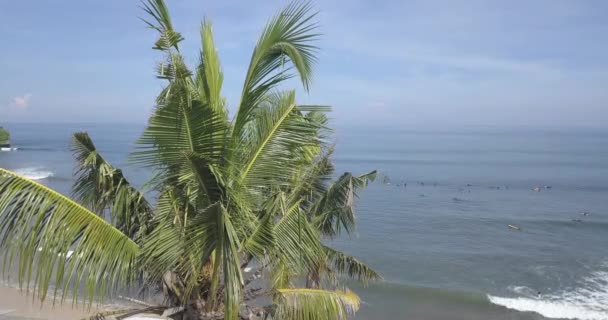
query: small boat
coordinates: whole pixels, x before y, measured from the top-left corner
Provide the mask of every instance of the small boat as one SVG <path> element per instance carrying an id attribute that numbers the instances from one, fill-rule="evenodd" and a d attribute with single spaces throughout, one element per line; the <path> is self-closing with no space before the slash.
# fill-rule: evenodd
<path id="1" fill-rule="evenodd" d="M 508 227 L 508 228 L 516 230 L 521 231 L 521 228 L 517 226 L 509 224 Z"/>

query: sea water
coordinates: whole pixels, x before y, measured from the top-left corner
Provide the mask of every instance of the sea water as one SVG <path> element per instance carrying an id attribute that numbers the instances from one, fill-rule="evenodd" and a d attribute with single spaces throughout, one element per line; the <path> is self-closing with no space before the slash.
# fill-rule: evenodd
<path id="1" fill-rule="evenodd" d="M 364 287 L 354 283 L 347 284 L 361 295 L 363 305 L 356 319 L 538 319 L 557 318 L 592 320 L 608 319 L 608 130 L 581 128 L 558 129 L 528 128 L 394 128 L 344 128 L 337 128 L 335 136 L 336 148 L 334 159 L 338 174 L 348 170 L 357 175 L 377 168 L 382 176 L 361 193 L 357 205 L 358 228 L 354 236 L 334 238 L 329 243 L 359 258 L 381 273 L 385 281 Z M 128 124 L 7 124 L 16 150 L 0 153 L 0 166 L 37 180 L 67 194 L 70 189 L 74 164 L 69 148 L 70 133 L 83 130 L 88 131 L 104 157 L 123 170 L 131 182 L 139 186 L 150 176 L 148 170 L 131 166 L 126 159 L 144 125 Z M 508 225 L 518 226 L 520 230 L 511 229 Z"/>

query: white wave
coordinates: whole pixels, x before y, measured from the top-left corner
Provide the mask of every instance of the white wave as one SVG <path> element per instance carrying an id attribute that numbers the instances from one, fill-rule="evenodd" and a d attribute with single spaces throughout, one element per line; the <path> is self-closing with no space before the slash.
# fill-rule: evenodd
<path id="1" fill-rule="evenodd" d="M 14 170 L 14 172 L 20 175 L 33 180 L 40 180 L 55 176 L 53 175 L 55 174 L 51 171 L 44 170 L 40 168 L 21 168 L 23 169 L 18 169 Z"/>
<path id="2" fill-rule="evenodd" d="M 541 294 L 539 297 L 529 293 L 534 291 L 526 287 L 512 287 L 512 291 L 523 295 L 523 296 L 511 298 L 507 297 L 498 297 L 488 295 L 489 300 L 495 304 L 521 311 L 536 312 L 545 317 L 554 318 L 588 320 L 608 320 L 608 271 L 597 271 L 582 279 L 576 288 L 560 291 L 554 294 Z"/>
<path id="3" fill-rule="evenodd" d="M 525 298 L 509 298 L 488 296 L 492 303 L 516 310 L 521 311 L 535 312 L 540 314 L 545 317 L 552 318 L 590 320 L 604 320 L 608 319 L 608 310 L 594 310 L 582 305 L 576 305 L 569 302 L 549 301 L 541 299 Z"/>
<path id="4" fill-rule="evenodd" d="M 530 288 L 525 286 L 514 286 L 507 288 L 511 291 L 518 294 L 518 295 L 528 297 L 533 297 L 537 295 L 537 292 Z"/>

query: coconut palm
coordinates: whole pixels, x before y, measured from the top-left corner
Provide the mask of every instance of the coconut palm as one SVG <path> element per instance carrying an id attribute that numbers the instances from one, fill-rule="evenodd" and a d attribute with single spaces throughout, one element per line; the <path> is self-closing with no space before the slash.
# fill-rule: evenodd
<path id="1" fill-rule="evenodd" d="M 375 178 L 375 171 L 359 176 L 345 173 L 332 182 L 335 173 L 330 159 L 333 149 L 328 141 L 331 134 L 326 113 L 331 109 L 326 106 L 296 104 L 295 91 L 281 91 L 279 85 L 295 76 L 308 91 L 317 52 L 315 15 L 308 4 L 291 3 L 268 22 L 253 51 L 238 107 L 232 121 L 221 93 L 223 77 L 209 21 L 202 22 L 199 61 L 192 72 L 185 63 L 179 47 L 183 37 L 174 29 L 166 6 L 162 0 L 147 0 L 141 8 L 151 17 L 145 23 L 159 33 L 154 48 L 164 55 L 157 68 L 157 75 L 166 85 L 157 98 L 155 109 L 131 159 L 154 172 L 144 193 L 136 189 L 118 169 L 105 160 L 86 133 L 74 133 L 71 144 L 77 166 L 72 199 L 0 167 L 0 247 L 5 253 L 5 265 L 18 264 L 20 283 L 33 286 L 42 302 L 49 296 L 62 301 L 70 291 L 75 299 L 80 291 L 90 302 L 132 286 L 163 290 L 167 307 L 183 307 L 185 318 L 212 318 L 237 319 L 244 316 L 244 306 L 275 319 L 345 319 L 359 308 L 359 297 L 341 285 L 342 279 L 349 278 L 364 282 L 381 279 L 377 273 L 358 260 L 328 246 L 323 240 L 354 231 L 355 226 L 354 203 L 356 192 Z"/>

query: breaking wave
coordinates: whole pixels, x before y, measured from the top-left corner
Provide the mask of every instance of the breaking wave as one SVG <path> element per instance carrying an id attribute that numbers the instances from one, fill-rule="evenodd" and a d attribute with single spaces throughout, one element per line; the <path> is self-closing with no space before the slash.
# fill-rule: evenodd
<path id="1" fill-rule="evenodd" d="M 494 304 L 520 311 L 535 312 L 549 318 L 592 320 L 608 320 L 608 270 L 608 263 L 604 263 L 602 271 L 596 271 L 579 281 L 577 287 L 561 290 L 553 294 L 544 294 L 538 295 L 532 289 L 525 287 L 513 287 L 509 288 L 519 297 L 501 297 L 488 295 L 489 300 Z"/>
<path id="2" fill-rule="evenodd" d="M 41 180 L 49 178 L 54 176 L 54 172 L 46 170 L 39 168 L 21 168 L 23 169 L 18 169 L 14 170 L 14 172 L 20 175 L 33 180 Z"/>

